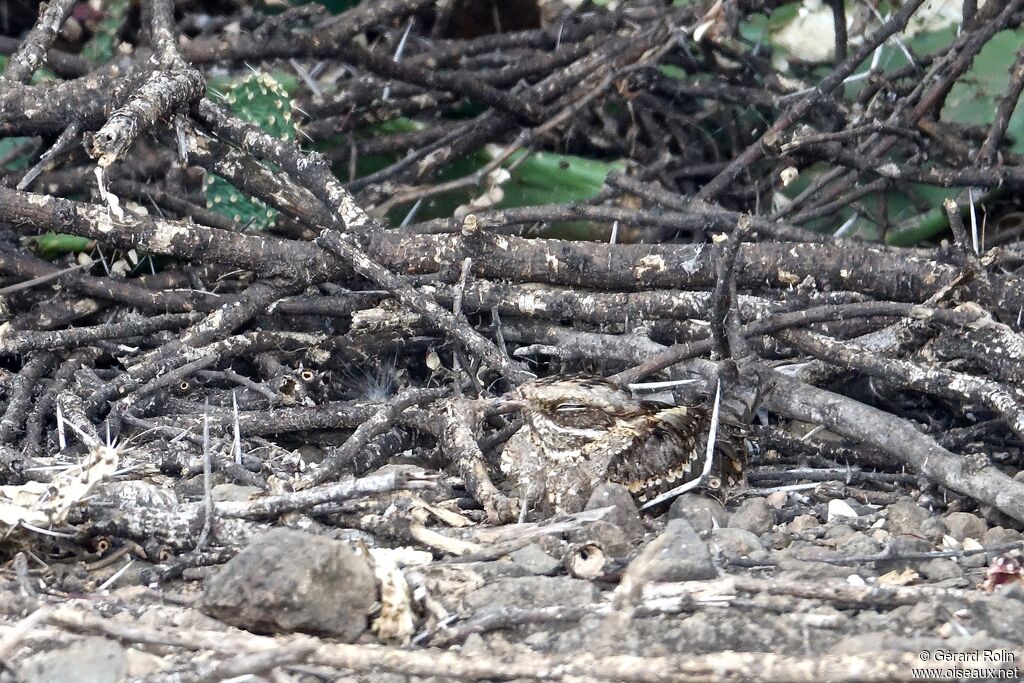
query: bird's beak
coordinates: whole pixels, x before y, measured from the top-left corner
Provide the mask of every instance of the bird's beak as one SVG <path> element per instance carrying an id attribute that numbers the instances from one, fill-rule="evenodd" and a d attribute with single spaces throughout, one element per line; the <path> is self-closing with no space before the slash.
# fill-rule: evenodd
<path id="1" fill-rule="evenodd" d="M 487 414 L 505 414 L 518 412 L 526 409 L 528 406 L 527 402 L 523 400 L 513 391 L 492 399 L 487 410 Z"/>

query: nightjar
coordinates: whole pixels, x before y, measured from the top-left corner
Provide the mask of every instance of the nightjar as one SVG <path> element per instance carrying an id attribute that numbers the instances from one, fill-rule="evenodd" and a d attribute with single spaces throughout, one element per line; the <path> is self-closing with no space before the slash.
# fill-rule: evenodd
<path id="1" fill-rule="evenodd" d="M 667 406 L 637 399 L 611 382 L 597 377 L 575 375 L 544 378 L 525 383 L 510 393 L 507 400 L 527 410 L 527 423 L 508 440 L 501 457 L 501 467 L 530 516 L 543 518 L 556 514 L 582 511 L 593 489 L 605 480 L 625 485 L 641 505 L 667 491 L 697 479 L 703 474 L 710 426 L 710 412 L 702 406 Z M 740 425 L 720 420 L 712 465 L 705 487 L 713 491 L 742 480 L 746 459 L 746 447 Z"/>

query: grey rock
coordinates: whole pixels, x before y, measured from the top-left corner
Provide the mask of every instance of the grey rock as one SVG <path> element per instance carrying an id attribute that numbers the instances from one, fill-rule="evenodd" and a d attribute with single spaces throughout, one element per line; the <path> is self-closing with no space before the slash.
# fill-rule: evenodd
<path id="1" fill-rule="evenodd" d="M 126 673 L 126 658 L 124 649 L 115 641 L 97 637 L 81 640 L 65 648 L 43 652 L 28 658 L 17 667 L 18 681 L 25 683 L 65 683 L 72 681 L 79 683 L 118 683 L 124 680 Z"/>
<path id="2" fill-rule="evenodd" d="M 886 528 L 893 534 L 923 535 L 921 531 L 921 526 L 930 515 L 928 511 L 908 499 L 902 499 L 888 507 Z"/>
<path id="3" fill-rule="evenodd" d="M 1014 529 L 1009 529 L 1000 526 L 996 526 L 986 531 L 981 541 L 983 546 L 990 546 L 1006 544 L 1018 542 L 1024 539 L 1024 534 Z"/>
<path id="4" fill-rule="evenodd" d="M 981 504 L 983 505 L 979 505 L 978 511 L 987 521 L 990 526 L 1002 526 L 1008 528 L 1013 528 L 1022 529 L 1021 523 L 1002 512 L 990 506 Z"/>
<path id="5" fill-rule="evenodd" d="M 527 573 L 535 575 L 550 575 L 556 573 L 561 567 L 560 562 L 548 554 L 537 544 L 533 543 L 513 552 L 510 556 L 512 561 L 523 568 Z"/>
<path id="6" fill-rule="evenodd" d="M 836 544 L 836 550 L 844 556 L 849 557 L 859 557 L 877 555 L 882 549 L 881 544 L 876 540 L 867 534 L 860 532 L 853 532 L 842 537 Z"/>
<path id="7" fill-rule="evenodd" d="M 491 581 L 508 578 L 515 578 L 527 576 L 531 574 L 524 566 L 511 560 L 512 559 L 503 558 L 498 560 L 466 563 L 464 566 L 477 574 L 485 581 Z"/>
<path id="8" fill-rule="evenodd" d="M 1024 621 L 1024 601 L 1006 598 L 1011 594 L 1000 591 L 998 600 L 974 601 L 968 605 L 973 617 L 972 623 L 977 624 L 978 629 L 986 631 L 990 636 L 997 638 L 1004 638 L 1016 643 L 1020 643 L 1020 626 Z"/>
<path id="9" fill-rule="evenodd" d="M 978 552 L 959 558 L 960 566 L 966 569 L 978 569 L 988 566 L 988 562 L 987 553 L 982 552 Z"/>
<path id="10" fill-rule="evenodd" d="M 854 529 L 846 524 L 833 522 L 827 526 L 824 538 L 829 539 L 841 539 L 856 532 Z"/>
<path id="11" fill-rule="evenodd" d="M 765 535 L 761 537 L 762 545 L 768 548 L 777 550 L 789 547 L 793 541 L 793 535 L 781 529 Z"/>
<path id="12" fill-rule="evenodd" d="M 566 577 L 529 576 L 525 577 L 503 579 L 487 584 L 468 594 L 464 600 L 466 608 L 470 610 L 512 608 L 529 608 L 558 605 L 580 605 L 592 603 L 599 599 L 600 591 L 589 581 Z"/>
<path id="13" fill-rule="evenodd" d="M 757 535 L 745 529 L 729 527 L 725 528 L 715 529 L 712 533 L 710 544 L 720 552 L 722 556 L 729 559 L 744 558 L 755 560 L 762 560 L 769 557 Z"/>
<path id="14" fill-rule="evenodd" d="M 330 635 L 350 642 L 365 631 L 369 611 L 376 600 L 376 585 L 372 571 L 365 559 L 356 555 L 345 543 L 286 528 L 276 528 L 258 537 L 206 582 L 201 603 L 204 612 L 227 623 L 255 632 L 286 633 L 296 631 Z"/>
<path id="15" fill-rule="evenodd" d="M 687 493 L 680 496 L 674 500 L 667 514 L 667 520 L 682 519 L 687 521 L 696 532 L 703 538 L 708 538 L 713 528 L 729 526 L 729 514 L 718 500 L 697 494 Z"/>
<path id="16" fill-rule="evenodd" d="M 621 528 L 629 540 L 635 540 L 643 537 L 646 531 L 635 502 L 628 489 L 621 484 L 607 482 L 597 486 L 592 492 L 584 510 L 591 510 L 611 506 L 615 508 L 613 513 L 604 520 Z"/>
<path id="17" fill-rule="evenodd" d="M 940 543 L 942 538 L 946 533 L 946 527 L 940 518 L 934 517 L 930 517 L 921 524 L 920 531 L 920 535 L 935 544 Z"/>
<path id="18" fill-rule="evenodd" d="M 793 533 L 800 533 L 821 527 L 821 525 L 817 518 L 812 515 L 803 514 L 797 516 L 787 524 L 787 530 Z"/>
<path id="19" fill-rule="evenodd" d="M 783 573 L 786 580 L 819 580 L 823 577 L 828 577 L 845 579 L 852 574 L 858 574 L 863 577 L 876 575 L 870 564 L 859 563 L 841 564 L 847 556 L 834 549 L 823 546 L 806 544 L 798 546 L 795 542 L 789 549 L 776 552 L 773 556 L 777 563 L 776 579 L 783 581 Z"/>
<path id="20" fill-rule="evenodd" d="M 766 499 L 759 497 L 745 499 L 732 514 L 729 521 L 729 527 L 745 530 L 757 535 L 768 533 L 773 529 L 775 523 L 774 510 Z"/>
<path id="21" fill-rule="evenodd" d="M 976 515 L 965 512 L 953 512 L 946 516 L 943 521 L 950 536 L 961 542 L 967 538 L 972 538 L 979 541 L 985 536 L 988 526 L 984 519 Z"/>
<path id="22" fill-rule="evenodd" d="M 624 579 L 629 578 L 637 585 L 647 581 L 658 581 L 669 582 L 710 579 L 717 577 L 718 573 L 714 565 L 708 548 L 690 524 L 685 519 L 673 519 L 668 522 L 664 531 L 646 546 L 627 568 Z"/>
<path id="23" fill-rule="evenodd" d="M 327 455 L 327 452 L 321 447 L 314 445 L 304 445 L 299 447 L 296 451 L 302 463 L 307 466 L 311 466 L 321 463 Z"/>
<path id="24" fill-rule="evenodd" d="M 963 573 L 959 565 L 953 560 L 946 558 L 934 558 L 921 563 L 918 567 L 917 571 L 928 580 L 935 582 L 963 577 Z"/>
<path id="25" fill-rule="evenodd" d="M 856 570 L 849 566 L 840 566 L 823 562 L 802 560 L 792 557 L 778 558 L 774 578 L 781 582 L 790 581 L 819 581 L 823 578 L 844 579 L 854 573 L 864 575 L 863 570 Z"/>
<path id="26" fill-rule="evenodd" d="M 248 501 L 253 497 L 262 493 L 260 488 L 252 486 L 245 486 L 227 483 L 212 487 L 211 493 L 212 497 L 215 502 L 244 502 Z"/>
<path id="27" fill-rule="evenodd" d="M 933 549 L 930 543 L 916 536 L 904 535 L 892 535 L 886 546 L 885 553 L 893 558 L 876 562 L 878 569 L 884 572 L 909 568 L 916 570 L 919 560 L 905 559 L 909 555 L 929 551 Z"/>
<path id="28" fill-rule="evenodd" d="M 631 540 L 620 526 L 604 521 L 597 521 L 589 524 L 584 527 L 569 534 L 568 539 L 570 545 L 593 544 L 601 548 L 606 555 L 617 558 L 628 555 L 633 546 Z"/>

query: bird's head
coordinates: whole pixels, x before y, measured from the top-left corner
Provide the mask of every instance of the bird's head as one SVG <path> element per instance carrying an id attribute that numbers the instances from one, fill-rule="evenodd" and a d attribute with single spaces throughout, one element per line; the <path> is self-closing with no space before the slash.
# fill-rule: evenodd
<path id="1" fill-rule="evenodd" d="M 630 394 L 609 381 L 598 377 L 583 375 L 544 377 L 524 383 L 506 395 L 506 401 L 528 411 L 532 421 L 547 420 L 566 427 L 609 427 L 618 419 L 637 414 L 642 411 L 640 402 L 632 398 Z"/>

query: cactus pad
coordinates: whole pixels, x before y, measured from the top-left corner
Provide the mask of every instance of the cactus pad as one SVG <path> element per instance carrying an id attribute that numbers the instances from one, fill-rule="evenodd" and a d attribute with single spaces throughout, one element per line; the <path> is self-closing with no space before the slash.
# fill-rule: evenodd
<path id="1" fill-rule="evenodd" d="M 228 88 L 223 100 L 238 118 L 258 126 L 265 132 L 278 138 L 292 140 L 295 136 L 295 127 L 291 112 L 291 102 L 287 92 L 273 77 L 265 73 L 255 73 L 237 81 Z M 274 223 L 278 212 L 261 201 L 244 195 L 224 179 L 214 174 L 208 173 L 204 182 L 207 207 L 255 230 L 264 230 Z"/>

